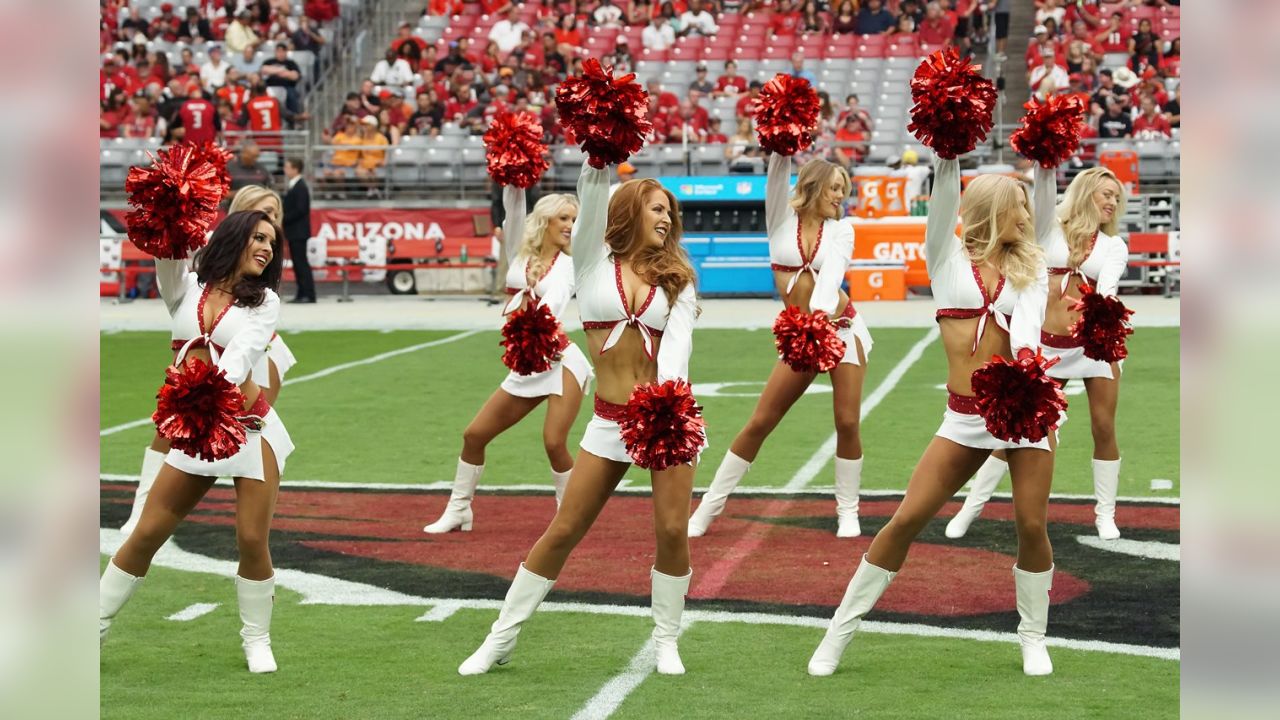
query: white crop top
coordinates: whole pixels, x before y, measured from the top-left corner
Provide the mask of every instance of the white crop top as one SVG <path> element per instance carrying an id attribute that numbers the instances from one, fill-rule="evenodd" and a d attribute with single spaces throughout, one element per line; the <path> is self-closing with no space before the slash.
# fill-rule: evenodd
<path id="1" fill-rule="evenodd" d="M 1044 250 L 1049 275 L 1062 275 L 1059 293 L 1065 296 L 1071 276 L 1075 275 L 1092 285 L 1095 291 L 1105 296 L 1117 295 L 1119 282 L 1128 265 L 1128 246 L 1121 238 L 1097 231 L 1089 252 L 1079 267 L 1068 267 L 1070 250 L 1061 223 L 1055 212 L 1056 190 L 1055 170 L 1036 167 L 1033 198 L 1037 239 Z"/>
<path id="2" fill-rule="evenodd" d="M 802 255 L 802 241 L 798 216 L 789 203 L 789 181 L 791 173 L 791 156 L 772 153 L 769 162 L 766 189 L 766 226 L 772 270 L 794 273 L 784 290 L 788 296 L 803 272 L 810 272 L 816 284 L 810 300 L 810 309 L 834 313 L 840 301 L 840 289 L 854 250 L 854 233 L 852 225 L 833 219 L 825 220 L 819 230 L 812 257 L 806 258 Z"/>
<path id="3" fill-rule="evenodd" d="M 1001 275 L 993 297 L 988 297 L 978 269 L 968 256 L 954 230 L 960 205 L 960 177 L 958 159 L 937 159 L 926 229 L 926 263 L 937 311 L 937 318 L 980 318 L 973 343 L 974 352 L 985 330 L 988 318 L 993 318 L 998 326 L 1009 333 L 1012 351 L 1016 355 L 1020 348 L 1038 349 L 1047 300 L 1047 272 L 1043 265 L 1038 270 L 1036 282 L 1021 290 L 1014 289 Z"/>
<path id="4" fill-rule="evenodd" d="M 506 280 L 506 292 L 513 296 L 503 310 L 504 316 L 520 308 L 526 298 L 530 298 L 547 306 L 551 313 L 563 323 L 562 316 L 574 292 L 574 267 L 572 258 L 564 253 L 557 253 L 540 278 L 535 279 L 528 276 L 529 257 L 520 257 L 519 251 L 523 242 L 526 213 L 526 194 L 524 189 L 507 185 L 503 190 L 503 198 L 506 215 L 503 225 L 503 236 L 508 265 Z"/>
<path id="5" fill-rule="evenodd" d="M 608 210 L 611 167 L 597 169 L 584 162 L 577 186 L 580 210 L 572 232 L 572 246 L 579 311 L 585 329 L 610 329 L 600 354 L 614 347 L 627 327 L 635 327 L 642 335 L 646 352 L 653 360 L 654 338 L 662 338 L 656 357 L 659 382 L 674 379 L 688 379 L 688 365 L 692 347 L 692 332 L 697 313 L 696 293 L 691 283 L 683 289 L 673 305 L 662 288 L 653 285 L 637 312 L 633 313 L 626 303 L 621 267 L 608 251 L 604 241 Z"/>

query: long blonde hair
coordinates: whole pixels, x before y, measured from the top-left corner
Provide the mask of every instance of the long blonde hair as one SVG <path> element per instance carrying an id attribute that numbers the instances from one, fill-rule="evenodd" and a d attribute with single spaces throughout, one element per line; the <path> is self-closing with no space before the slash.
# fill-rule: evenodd
<path id="1" fill-rule="evenodd" d="M 814 158 L 805 163 L 799 171 L 795 188 L 789 205 L 799 214 L 803 214 L 806 210 L 820 201 L 822 193 L 834 174 L 839 175 L 843 183 L 845 198 L 852 192 L 852 184 L 847 171 L 842 167 L 822 159 Z"/>
<path id="2" fill-rule="evenodd" d="M 527 217 L 518 255 L 528 259 L 527 273 L 534 278 L 540 277 L 544 271 L 542 256 L 543 242 L 550 220 L 568 207 L 578 210 L 578 200 L 571 194 L 552 193 L 540 198 Z M 567 246 L 561 251 L 567 255 L 571 253 Z"/>
<path id="3" fill-rule="evenodd" d="M 1021 290 L 1035 282 L 1043 261 L 1043 252 L 1035 240 L 1029 197 L 1023 185 L 1011 177 L 993 174 L 985 174 L 977 177 L 968 186 L 962 198 L 961 217 L 965 249 L 973 262 L 981 264 L 991 259 L 1014 288 Z M 1009 223 L 1020 223 L 1025 227 L 1022 236 L 1014 243 L 1002 243 L 1000 239 Z"/>
<path id="4" fill-rule="evenodd" d="M 659 286 L 666 292 L 669 303 L 673 304 L 681 291 L 695 281 L 695 273 L 686 253 L 680 243 L 682 224 L 677 202 L 673 194 L 652 178 L 625 181 L 610 199 L 605 237 L 605 242 L 615 256 L 631 259 L 633 269 L 647 284 Z M 654 247 L 642 236 L 643 226 L 640 219 L 645 211 L 646 198 L 654 189 L 666 194 L 671 209 L 669 214 L 671 228 L 662 246 Z"/>
<path id="5" fill-rule="evenodd" d="M 278 225 L 283 221 L 283 209 L 280 195 L 271 189 L 260 185 L 246 185 L 236 192 L 229 206 L 228 214 L 255 208 L 262 200 L 269 197 L 274 201 L 276 208 L 276 216 L 273 222 Z"/>
<path id="6" fill-rule="evenodd" d="M 1061 204 L 1056 208 L 1056 217 L 1061 224 L 1069 248 L 1068 267 L 1077 268 L 1083 263 L 1087 256 L 1094 233 L 1100 230 L 1109 235 L 1117 235 L 1120 217 L 1124 215 L 1127 199 L 1124 186 L 1110 169 L 1103 167 L 1094 167 L 1078 174 L 1068 186 Z M 1119 194 L 1116 211 L 1108 222 L 1102 223 L 1093 195 L 1106 180 L 1115 181 Z"/>

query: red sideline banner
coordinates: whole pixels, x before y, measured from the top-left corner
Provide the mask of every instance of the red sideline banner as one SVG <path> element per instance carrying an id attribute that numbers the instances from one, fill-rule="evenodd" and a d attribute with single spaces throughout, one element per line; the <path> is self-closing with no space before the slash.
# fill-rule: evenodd
<path id="1" fill-rule="evenodd" d="M 324 241 L 331 256 L 335 250 L 355 251 L 361 239 L 381 236 L 392 243 L 402 240 L 432 240 L 445 237 L 474 237 L 476 229 L 474 217 L 488 217 L 488 208 L 457 209 L 329 208 L 312 210 L 312 236 Z"/>

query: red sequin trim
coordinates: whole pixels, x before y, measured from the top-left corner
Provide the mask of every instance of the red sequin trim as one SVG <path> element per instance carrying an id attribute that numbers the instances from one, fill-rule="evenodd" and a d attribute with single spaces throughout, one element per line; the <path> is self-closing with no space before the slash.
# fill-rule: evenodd
<path id="1" fill-rule="evenodd" d="M 811 265 L 813 261 L 816 257 L 821 245 L 824 225 L 825 221 L 820 223 L 818 229 L 814 247 L 811 256 L 806 260 L 803 247 L 803 241 L 802 224 L 798 215 L 796 219 L 797 227 L 797 243 L 798 253 L 802 263 L 802 267 Z"/>
<path id="2" fill-rule="evenodd" d="M 211 327 L 206 331 L 204 327 L 204 315 L 203 310 L 208 296 L 212 288 L 211 286 L 206 286 L 203 291 L 197 307 L 198 322 L 202 335 L 211 336 L 219 323 L 234 304 L 234 300 L 226 305 L 214 319 Z"/>
<path id="3" fill-rule="evenodd" d="M 627 405 L 612 403 L 604 400 L 597 394 L 594 399 L 594 414 L 602 419 L 613 422 L 619 422 L 623 420 L 627 413 Z"/>
<path id="4" fill-rule="evenodd" d="M 970 415 L 980 415 L 979 403 L 977 397 L 960 395 L 948 389 L 948 398 L 947 405 L 950 410 L 958 413 Z"/>
<path id="5" fill-rule="evenodd" d="M 203 338 L 197 338 L 195 342 L 192 344 L 192 348 L 208 347 L 210 345 L 220 353 L 225 352 L 225 347 L 215 343 L 206 343 Z M 183 339 L 171 341 L 171 350 L 174 352 L 180 351 L 187 341 Z"/>
<path id="6" fill-rule="evenodd" d="M 248 410 L 248 414 L 263 418 L 270 412 L 271 406 L 267 400 L 265 392 L 260 392 L 252 407 Z"/>
<path id="7" fill-rule="evenodd" d="M 1041 330 L 1041 344 L 1045 346 L 1057 349 L 1067 349 L 1083 347 L 1084 342 L 1082 338 L 1077 338 L 1071 335 L 1060 335 Z"/>

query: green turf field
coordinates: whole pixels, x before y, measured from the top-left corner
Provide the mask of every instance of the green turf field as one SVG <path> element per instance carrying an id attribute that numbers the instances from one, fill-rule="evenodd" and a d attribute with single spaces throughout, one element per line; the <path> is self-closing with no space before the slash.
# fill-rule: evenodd
<path id="1" fill-rule="evenodd" d="M 744 488 L 789 488 L 799 494 L 743 505 L 744 518 L 767 526 L 759 554 L 795 548 L 777 560 L 724 564 L 746 535 L 724 518 L 721 532 L 693 542 L 695 581 L 689 609 L 729 615 L 692 621 L 680 643 L 689 674 L 678 679 L 641 674 L 612 707 L 606 701 L 649 635 L 647 569 L 652 555 L 642 505 L 618 499 L 576 553 L 547 602 L 586 602 L 579 611 L 547 610 L 528 623 L 512 664 L 479 678 L 459 678 L 455 667 L 482 640 L 515 564 L 550 516 L 550 479 L 541 445 L 541 411 L 490 446 L 482 486 L 545 484 L 547 493 L 511 497 L 514 518 L 481 516 L 481 503 L 500 501 L 486 494 L 477 499 L 477 531 L 427 539 L 417 528 L 437 515 L 445 494 L 412 487 L 451 480 L 463 427 L 504 376 L 497 332 L 485 332 L 305 380 L 311 373 L 460 334 L 458 332 L 332 332 L 286 334 L 298 361 L 277 405 L 298 449 L 289 460 L 273 543 L 277 566 L 413 596 L 414 602 L 366 607 L 280 589 L 272 632 L 280 673 L 254 677 L 243 670 L 232 582 L 234 545 L 225 491 L 218 491 L 174 538 L 185 561 L 160 560 L 103 645 L 100 671 L 103 718 L 375 718 L 598 717 L 633 718 L 916 718 L 961 717 L 1022 718 L 1175 717 L 1178 711 L 1179 667 L 1176 656 L 1177 563 L 1106 553 L 1080 544 L 1072 518 L 1088 517 L 1087 503 L 1054 503 L 1062 522 L 1051 525 L 1059 569 L 1049 635 L 1057 617 L 1074 643 L 1113 642 L 1123 647 L 1051 648 L 1056 674 L 1047 678 L 1024 678 L 1015 643 L 902 634 L 923 626 L 1013 636 L 1013 606 L 992 612 L 913 615 L 908 597 L 871 614 L 896 629 L 860 632 L 835 677 L 809 678 L 804 666 L 867 538 L 836 543 L 820 489 L 832 486 L 830 461 L 807 483 L 796 475 L 832 434 L 831 395 L 817 392 L 802 399 L 772 437 L 743 483 Z M 1119 494 L 1136 498 L 1178 497 L 1178 329 L 1139 328 L 1131 339 L 1117 424 L 1125 461 Z M 864 490 L 900 491 L 942 416 L 945 358 L 935 341 L 863 420 Z M 711 444 L 696 482 L 703 489 L 748 413 L 775 358 L 769 331 L 698 330 L 691 373 L 695 383 L 740 383 L 702 394 Z M 150 415 L 167 356 L 167 333 L 104 334 L 101 343 L 101 427 L 108 429 Z M 103 528 L 115 528 L 128 512 L 128 477 L 135 476 L 153 428 L 141 425 L 102 436 Z M 1083 395 L 1069 395 L 1071 420 L 1063 430 L 1053 491 L 1066 495 L 1091 493 L 1089 419 Z M 1010 524 L 996 511 L 968 537 L 962 562 L 991 574 L 995 597 L 1013 596 L 1008 571 Z M 863 397 L 871 395 L 928 330 L 877 328 Z M 1120 517 L 1126 538 L 1154 544 L 1177 543 L 1176 507 L 1138 504 Z M 949 563 L 941 519 L 932 524 L 896 584 L 903 594 L 933 590 L 919 569 Z M 290 481 L 403 484 L 404 490 L 313 494 L 287 489 Z M 881 506 L 864 499 L 864 533 L 874 533 L 897 501 L 887 497 Z M 435 622 L 414 622 L 435 605 L 425 599 L 463 599 Z M 187 622 L 165 619 L 196 603 L 217 603 L 217 609 Z M 778 588 L 811 586 L 828 589 L 834 598 L 792 598 Z M 719 594 L 698 588 L 699 574 L 725 572 Z M 589 399 L 569 440 L 573 449 L 590 414 Z M 936 588 L 942 597 L 964 577 L 964 571 Z M 1152 479 L 1173 480 L 1173 490 L 1152 491 Z M 628 474 L 635 486 L 648 485 L 643 472 Z M 1132 654 L 1149 645 L 1165 658 Z M 1173 598 L 1153 611 L 1150 596 Z M 119 535 L 103 531 L 104 552 Z M 593 611 L 602 602 L 623 609 Z"/>

